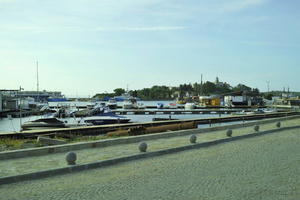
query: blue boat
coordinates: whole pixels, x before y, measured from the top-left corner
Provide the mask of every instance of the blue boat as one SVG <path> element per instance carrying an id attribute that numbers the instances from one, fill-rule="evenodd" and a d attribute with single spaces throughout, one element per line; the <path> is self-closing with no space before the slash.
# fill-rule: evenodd
<path id="1" fill-rule="evenodd" d="M 104 107 L 100 105 L 101 106 L 96 106 L 91 112 L 92 116 L 86 117 L 82 119 L 82 123 L 96 125 L 117 124 L 128 123 L 129 123 L 130 119 L 124 116 L 116 115 L 115 113 L 111 112 L 109 108 L 108 107 Z"/>

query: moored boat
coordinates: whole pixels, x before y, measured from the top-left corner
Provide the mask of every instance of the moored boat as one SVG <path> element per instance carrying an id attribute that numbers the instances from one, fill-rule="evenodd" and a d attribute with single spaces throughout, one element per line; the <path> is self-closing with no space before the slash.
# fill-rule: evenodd
<path id="1" fill-rule="evenodd" d="M 127 123 L 131 120 L 130 119 L 124 116 L 117 115 L 111 111 L 108 107 L 99 106 L 94 109 L 93 109 L 91 113 L 93 115 L 88 117 L 83 118 L 80 122 L 81 124 L 94 125 L 117 124 L 122 123 Z"/>
<path id="2" fill-rule="evenodd" d="M 137 108 L 137 102 L 136 98 L 132 98 L 124 100 L 123 105 L 123 109 L 132 109 Z"/>
<path id="3" fill-rule="evenodd" d="M 190 110 L 195 109 L 196 105 L 195 107 L 195 103 L 186 103 L 184 107 L 186 111 L 187 110 Z"/>
<path id="4" fill-rule="evenodd" d="M 111 109 L 117 109 L 117 102 L 115 98 L 110 98 L 108 101 L 107 105 L 106 103 L 107 107 L 109 107 Z"/>
<path id="5" fill-rule="evenodd" d="M 32 121 L 30 121 L 23 123 L 21 127 L 23 131 L 24 130 L 30 130 L 47 129 L 64 128 L 66 128 L 67 127 L 64 122 L 61 121 L 55 118 L 51 117 L 52 118 L 43 118 Z"/>
<path id="6" fill-rule="evenodd" d="M 164 108 L 164 104 L 162 103 L 157 103 L 157 108 L 159 109 L 163 109 Z"/>
<path id="7" fill-rule="evenodd" d="M 175 103 L 169 103 L 168 107 L 171 109 L 175 109 L 178 108 L 177 104 Z"/>

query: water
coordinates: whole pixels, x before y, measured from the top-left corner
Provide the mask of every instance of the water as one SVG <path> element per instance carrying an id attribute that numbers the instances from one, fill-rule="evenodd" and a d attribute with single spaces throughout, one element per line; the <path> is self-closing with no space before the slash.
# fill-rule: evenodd
<path id="1" fill-rule="evenodd" d="M 13 132 L 20 131 L 21 127 L 20 124 L 25 122 L 35 120 L 43 117 L 41 116 L 32 116 L 28 117 L 25 117 L 21 118 L 21 123 L 20 122 L 20 118 L 14 118 L 10 119 L 8 118 L 4 118 L 0 119 L 0 133 L 3 132 Z M 153 118 L 167 118 L 170 116 L 168 115 L 161 114 L 157 114 L 155 115 L 126 115 L 126 117 L 130 118 L 132 123 L 133 122 L 151 122 Z M 185 119 L 202 118 L 219 117 L 219 115 L 217 114 L 182 114 L 180 115 L 171 115 L 172 118 L 177 119 Z M 75 102 L 49 102 L 49 106 L 65 105 L 72 106 L 85 106 L 92 103 L 88 102 L 77 102 L 73 101 Z M 140 101 L 137 103 L 142 103 L 146 106 L 156 106 L 158 102 L 163 103 L 166 105 L 174 101 Z M 68 121 L 70 123 L 76 123 L 76 119 L 70 118 L 66 118 L 68 119 L 64 119 L 64 121 Z M 207 127 L 207 125 L 199 125 L 199 127 Z M 123 102 L 118 102 L 118 105 L 121 106 Z M 225 116 L 227 115 L 223 115 L 221 116 Z"/>

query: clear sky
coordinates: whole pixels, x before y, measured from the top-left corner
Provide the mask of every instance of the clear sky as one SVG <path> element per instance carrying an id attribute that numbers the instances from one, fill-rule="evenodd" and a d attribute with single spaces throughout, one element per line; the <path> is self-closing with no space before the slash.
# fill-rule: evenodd
<path id="1" fill-rule="evenodd" d="M 158 85 L 175 86 L 184 83 L 200 82 L 200 78 L 202 73 L 204 81 L 214 81 L 216 77 L 234 86 L 239 83 L 258 88 L 262 91 L 267 91 L 267 81 L 270 81 L 270 90 L 279 90 L 287 86 L 294 91 L 300 91 L 300 1 L 294 0 L 0 0 L 0 70 L 1 76 L 0 89 L 17 89 L 20 85 L 27 90 L 36 90 L 36 63 L 38 59 L 39 67 L 40 89 L 61 91 L 68 96 L 85 96 L 106 91 L 110 92 L 117 87 L 136 89 Z"/>

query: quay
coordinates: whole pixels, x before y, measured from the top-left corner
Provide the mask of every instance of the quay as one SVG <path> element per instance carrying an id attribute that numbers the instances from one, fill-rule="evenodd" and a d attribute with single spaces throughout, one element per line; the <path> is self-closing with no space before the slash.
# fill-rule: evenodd
<path id="1" fill-rule="evenodd" d="M 217 106 L 204 106 L 206 107 L 196 105 L 195 108 L 196 109 L 251 109 L 262 108 L 266 108 L 266 106 L 251 106 L 237 105 L 233 107 Z M 142 108 L 136 108 L 140 110 L 147 109 L 158 109 L 157 106 L 146 106 Z M 52 109 L 63 108 L 67 106 L 65 105 L 59 105 L 55 106 L 48 106 Z M 86 109 L 87 107 L 88 106 L 83 106 L 73 105 L 75 106 L 70 106 L 77 109 Z M 177 109 L 184 109 L 184 105 L 177 105 Z M 175 108 L 164 107 L 159 109 L 163 110 L 173 109 Z M 123 109 L 123 107 L 121 106 L 117 106 L 117 109 Z"/>
<path id="2" fill-rule="evenodd" d="M 253 122 L 242 124 L 236 127 L 224 126 L 217 129 L 212 128 L 173 132 L 173 136 L 151 139 L 147 140 L 148 147 L 147 152 L 140 153 L 137 148 L 139 141 L 145 141 L 146 135 L 137 137 L 138 140 L 124 143 L 105 145 L 92 145 L 88 148 L 73 149 L 77 155 L 76 165 L 68 166 L 65 160 L 66 152 L 70 151 L 69 145 L 61 145 L 34 149 L 3 152 L 3 156 L 0 160 L 0 195 L 8 199 L 124 199 L 197 199 L 201 196 L 210 199 L 299 199 L 299 167 L 298 156 L 295 152 L 299 152 L 299 118 L 289 117 L 275 120 L 283 123 L 281 128 L 276 127 L 274 120 L 265 120 L 264 124 L 260 123 L 260 132 L 253 131 Z M 189 143 L 189 137 L 192 133 L 198 137 L 196 144 Z M 227 137 L 224 131 L 230 128 L 234 129 L 232 137 Z M 4 157 L 4 154 L 26 154 L 26 156 Z M 33 151 L 47 151 L 48 153 L 36 156 Z M 112 140 L 120 141 L 128 138 L 117 138 Z M 62 148 L 65 147 L 64 151 L 56 151 L 56 148 Z M 160 133 L 161 137 L 167 133 Z"/>
<path id="3" fill-rule="evenodd" d="M 0 133 L 0 138 L 6 138 L 4 137 L 15 138 L 36 138 L 40 135 L 62 135 L 66 136 L 74 134 L 75 135 L 95 135 L 106 134 L 107 132 L 114 131 L 120 129 L 128 129 L 134 127 L 150 127 L 166 125 L 174 124 L 178 124 L 188 122 L 192 122 L 197 125 L 206 124 L 212 125 L 210 124 L 240 121 L 258 120 L 262 119 L 275 118 L 291 116 L 298 116 L 300 112 L 277 112 L 275 113 L 256 114 L 250 115 L 246 115 L 230 116 L 222 117 L 202 118 L 184 119 L 178 120 L 160 121 L 139 123 L 117 124 L 106 125 L 90 126 L 81 126 L 69 128 L 54 129 L 42 130 L 34 130 L 18 132 Z"/>

